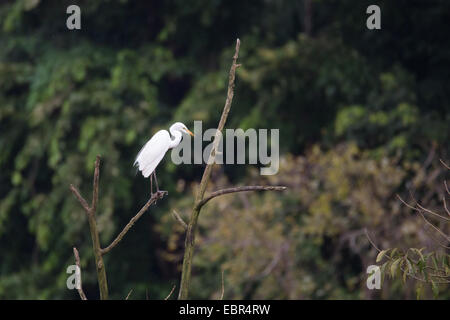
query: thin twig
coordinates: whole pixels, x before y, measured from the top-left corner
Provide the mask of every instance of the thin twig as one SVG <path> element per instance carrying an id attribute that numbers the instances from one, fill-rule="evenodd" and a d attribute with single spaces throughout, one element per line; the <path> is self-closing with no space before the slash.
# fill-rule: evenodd
<path id="1" fill-rule="evenodd" d="M 80 259 L 78 251 L 74 246 L 73 249 L 75 260 L 76 265 L 79 271 L 79 287 L 77 287 L 77 290 L 82 300 L 87 300 L 87 298 L 82 288 L 81 272 Z"/>
<path id="2" fill-rule="evenodd" d="M 82 197 L 80 193 L 77 189 L 72 183 L 70 186 L 70 189 L 75 196 L 78 200 L 86 212 L 86 214 L 89 214 L 90 210 L 89 206 L 85 199 Z"/>
<path id="3" fill-rule="evenodd" d="M 371 239 L 368 233 L 367 228 L 364 229 L 365 231 L 366 236 L 373 247 L 379 252 L 381 252 L 381 251 L 375 244 Z"/>
<path id="4" fill-rule="evenodd" d="M 219 300 L 223 300 L 224 294 L 224 289 L 225 291 L 224 284 L 224 269 L 222 269 L 221 276 L 221 295 L 219 299 Z"/>
<path id="5" fill-rule="evenodd" d="M 186 230 L 188 226 L 187 225 L 181 217 L 176 211 L 177 210 L 173 210 L 172 213 L 176 221 L 177 221 L 182 225 L 185 230 Z"/>
<path id="6" fill-rule="evenodd" d="M 450 211 L 448 210 L 445 197 L 443 197 L 443 200 L 442 198 L 444 208 L 447 214 L 450 216 Z"/>
<path id="7" fill-rule="evenodd" d="M 447 183 L 448 182 L 444 181 L 444 184 L 447 194 L 450 195 L 450 191 L 447 185 Z"/>
<path id="8" fill-rule="evenodd" d="M 200 209 L 204 205 L 210 200 L 216 197 L 227 194 L 232 193 L 240 192 L 259 191 L 282 191 L 286 190 L 287 187 L 283 186 L 245 186 L 241 187 L 234 187 L 220 190 L 213 192 L 197 204 L 197 208 Z"/>
<path id="9" fill-rule="evenodd" d="M 450 218 L 447 218 L 426 208 L 422 206 L 417 202 L 417 206 L 424 211 L 433 215 L 441 219 L 448 221 L 450 221 Z"/>
<path id="10" fill-rule="evenodd" d="M 169 294 L 164 300 L 168 300 L 170 298 L 174 291 L 176 287 L 176 286 L 175 284 Z"/>
<path id="11" fill-rule="evenodd" d="M 416 201 L 416 205 L 420 208 L 419 209 L 409 204 L 405 201 L 397 194 L 397 198 L 405 205 L 409 208 L 420 213 L 423 211 L 427 212 L 441 219 L 448 221 L 450 221 L 450 219 L 447 218 L 430 210 L 425 208 L 422 206 Z M 415 201 L 414 197 L 413 200 Z"/>
<path id="12" fill-rule="evenodd" d="M 441 158 L 440 161 L 444 167 L 448 169 L 449 170 L 450 170 L 450 166 L 448 166 Z"/>
<path id="13" fill-rule="evenodd" d="M 450 241 L 450 237 L 447 235 L 441 230 L 434 225 L 426 219 L 422 212 L 419 212 L 423 220 L 436 231 L 440 234 L 448 241 Z"/>
<path id="14" fill-rule="evenodd" d="M 112 241 L 110 245 L 105 248 L 101 249 L 101 252 L 103 256 L 107 253 L 118 244 L 129 230 L 134 224 L 149 208 L 149 207 L 159 199 L 162 199 L 167 193 L 164 191 L 159 191 L 155 193 L 154 192 L 152 196 L 136 215 L 135 215 L 123 229 L 116 238 Z"/>
<path id="15" fill-rule="evenodd" d="M 450 246 L 447 246 L 440 241 L 432 232 L 430 232 L 424 228 L 425 231 L 430 238 L 439 246 L 447 250 L 450 250 Z"/>
<path id="16" fill-rule="evenodd" d="M 133 290 L 132 288 L 126 297 L 125 300 L 128 300 L 130 296 L 133 291 Z"/>

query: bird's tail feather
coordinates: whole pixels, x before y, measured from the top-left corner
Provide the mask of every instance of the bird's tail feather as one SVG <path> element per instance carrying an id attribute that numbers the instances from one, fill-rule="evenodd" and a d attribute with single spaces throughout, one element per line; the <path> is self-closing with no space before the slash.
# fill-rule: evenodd
<path id="1" fill-rule="evenodd" d="M 135 176 L 137 175 L 140 170 L 139 169 L 139 163 L 136 159 L 134 163 L 133 162 L 133 166 L 135 169 Z"/>

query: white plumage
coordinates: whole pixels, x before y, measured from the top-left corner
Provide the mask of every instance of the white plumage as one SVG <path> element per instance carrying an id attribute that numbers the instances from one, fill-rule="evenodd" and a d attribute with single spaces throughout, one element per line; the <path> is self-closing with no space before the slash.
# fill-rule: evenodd
<path id="1" fill-rule="evenodd" d="M 193 136 L 192 132 L 188 130 L 186 126 L 180 122 L 177 122 L 171 126 L 169 130 L 173 137 L 173 139 L 167 130 L 160 130 L 145 144 L 138 154 L 134 163 L 142 173 L 142 175 L 146 178 L 150 177 L 152 179 L 154 173 L 156 181 L 155 169 L 161 161 L 168 150 L 177 146 L 181 141 L 182 137 L 182 133 L 187 133 Z"/>
<path id="2" fill-rule="evenodd" d="M 160 130 L 146 143 L 139 153 L 135 161 L 134 165 L 137 165 L 139 170 L 140 170 L 145 178 L 149 177 L 152 172 L 153 172 L 164 156 L 167 151 L 172 140 L 167 130 Z"/>

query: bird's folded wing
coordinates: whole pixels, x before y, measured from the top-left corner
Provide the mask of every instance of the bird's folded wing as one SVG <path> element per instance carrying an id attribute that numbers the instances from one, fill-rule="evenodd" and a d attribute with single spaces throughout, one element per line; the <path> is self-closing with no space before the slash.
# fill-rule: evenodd
<path id="1" fill-rule="evenodd" d="M 146 178 L 151 174 L 162 159 L 167 151 L 171 140 L 169 133 L 165 130 L 160 130 L 145 144 L 138 154 L 134 163 L 142 173 Z"/>

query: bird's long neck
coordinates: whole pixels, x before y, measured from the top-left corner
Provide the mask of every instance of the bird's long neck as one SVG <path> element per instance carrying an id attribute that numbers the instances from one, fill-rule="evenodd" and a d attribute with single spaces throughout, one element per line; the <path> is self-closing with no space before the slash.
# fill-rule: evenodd
<path id="1" fill-rule="evenodd" d="M 172 140 L 169 145 L 169 148 L 173 148 L 177 146 L 178 146 L 181 141 L 182 137 L 182 133 L 180 131 L 176 130 L 174 130 L 170 129 L 170 132 L 173 137 Z"/>

